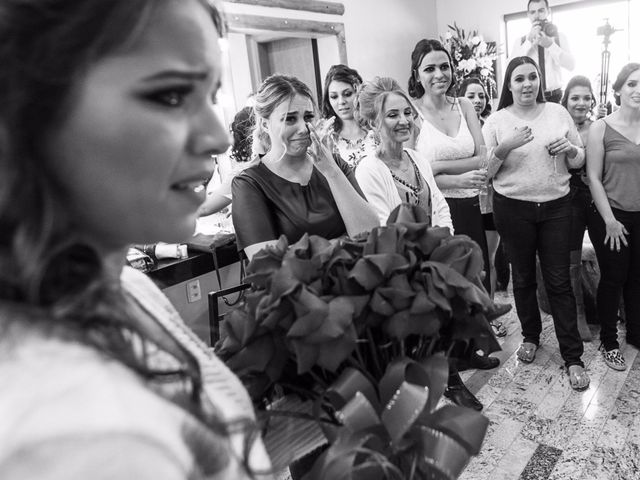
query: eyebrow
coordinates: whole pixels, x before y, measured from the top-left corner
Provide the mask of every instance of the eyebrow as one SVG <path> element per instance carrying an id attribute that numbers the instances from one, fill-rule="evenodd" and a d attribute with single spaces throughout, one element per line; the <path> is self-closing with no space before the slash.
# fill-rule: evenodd
<path id="1" fill-rule="evenodd" d="M 146 81 L 169 80 L 174 79 L 203 81 L 209 77 L 209 72 L 202 70 L 194 70 L 190 71 L 184 70 L 171 69 L 158 72 L 143 78 Z M 220 85 L 219 80 L 216 84 Z"/>

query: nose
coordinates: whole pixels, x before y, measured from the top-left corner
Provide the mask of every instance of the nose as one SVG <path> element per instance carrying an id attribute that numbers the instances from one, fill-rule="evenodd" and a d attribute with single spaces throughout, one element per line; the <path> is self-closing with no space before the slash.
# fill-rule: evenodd
<path id="1" fill-rule="evenodd" d="M 231 143 L 230 133 L 224 127 L 213 105 L 206 105 L 198 115 L 194 117 L 192 124 L 191 149 L 193 154 L 199 157 L 207 157 L 224 153 L 229 147 Z"/>
<path id="2" fill-rule="evenodd" d="M 301 117 L 298 121 L 296 126 L 298 134 L 307 134 L 308 132 L 307 126 L 307 122 L 302 118 Z"/>

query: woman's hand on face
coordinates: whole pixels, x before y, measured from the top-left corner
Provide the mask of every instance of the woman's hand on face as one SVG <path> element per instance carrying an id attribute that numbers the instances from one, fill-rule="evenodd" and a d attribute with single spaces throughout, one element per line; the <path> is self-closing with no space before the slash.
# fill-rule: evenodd
<path id="1" fill-rule="evenodd" d="M 615 219 L 609 222 L 605 222 L 606 229 L 606 233 L 604 241 L 605 246 L 609 242 L 611 251 L 616 250 L 619 252 L 622 244 L 626 247 L 629 245 L 626 239 L 626 235 L 628 235 L 628 232 L 623 224 Z"/>
<path id="2" fill-rule="evenodd" d="M 311 140 L 311 146 L 308 148 L 307 153 L 312 159 L 316 167 L 325 177 L 340 171 L 332 155 L 333 147 L 333 141 L 330 135 L 325 135 L 325 138 L 321 137 L 315 127 L 309 123 L 307 125 Z"/>
<path id="3" fill-rule="evenodd" d="M 337 117 L 333 116 L 328 118 L 322 118 L 317 121 L 313 125 L 320 139 L 324 142 L 328 140 L 332 141 L 331 146 L 333 142 L 334 124 Z"/>
<path id="4" fill-rule="evenodd" d="M 522 127 L 516 127 L 511 135 L 506 137 L 503 141 L 506 145 L 509 151 L 520 147 L 528 143 L 534 139 L 533 135 L 530 127 L 526 126 Z"/>
<path id="5" fill-rule="evenodd" d="M 487 172 L 482 169 L 480 170 L 472 170 L 459 175 L 459 179 L 460 183 L 459 187 L 464 188 L 473 189 L 482 187 L 487 181 Z"/>

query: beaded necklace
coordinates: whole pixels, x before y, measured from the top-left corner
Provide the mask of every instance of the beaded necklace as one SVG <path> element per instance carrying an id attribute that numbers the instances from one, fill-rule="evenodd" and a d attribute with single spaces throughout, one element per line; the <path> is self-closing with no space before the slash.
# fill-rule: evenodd
<path id="1" fill-rule="evenodd" d="M 414 185 L 406 181 L 398 176 L 389 168 L 391 175 L 394 180 L 410 190 L 417 203 L 420 204 L 420 196 L 424 189 L 422 181 L 421 176 L 416 165 L 414 161 L 409 156 L 409 160 L 413 168 L 417 181 L 417 185 Z"/>

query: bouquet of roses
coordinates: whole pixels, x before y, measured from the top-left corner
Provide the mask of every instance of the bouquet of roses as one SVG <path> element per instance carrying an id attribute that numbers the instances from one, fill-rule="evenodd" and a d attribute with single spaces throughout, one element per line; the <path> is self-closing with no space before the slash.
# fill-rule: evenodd
<path id="1" fill-rule="evenodd" d="M 274 389 L 284 389 L 314 401 L 314 420 L 322 423 L 330 445 L 316 463 L 308 478 L 448 478 L 457 478 L 472 455 L 477 454 L 485 434 L 488 420 L 476 412 L 452 405 L 436 408 L 448 380 L 447 350 L 456 342 L 474 340 L 477 347 L 488 353 L 500 349 L 484 314 L 492 301 L 477 284 L 483 266 L 480 248 L 466 236 L 452 236 L 447 228 L 427 227 L 424 210 L 403 204 L 391 213 L 387 226 L 376 228 L 360 238 L 330 240 L 307 235 L 291 246 L 283 236 L 276 245 L 259 252 L 248 266 L 246 281 L 254 285 L 241 307 L 229 313 L 222 324 L 217 352 L 244 381 L 256 402 L 271 397 Z"/>
<path id="2" fill-rule="evenodd" d="M 441 40 L 450 53 L 455 69 L 458 86 L 465 77 L 476 76 L 483 82 L 490 98 L 494 98 L 498 95 L 494 69 L 494 63 L 498 55 L 498 50 L 495 42 L 486 42 L 476 29 L 467 33 L 454 22 L 454 26 L 448 25 L 449 30 Z"/>

